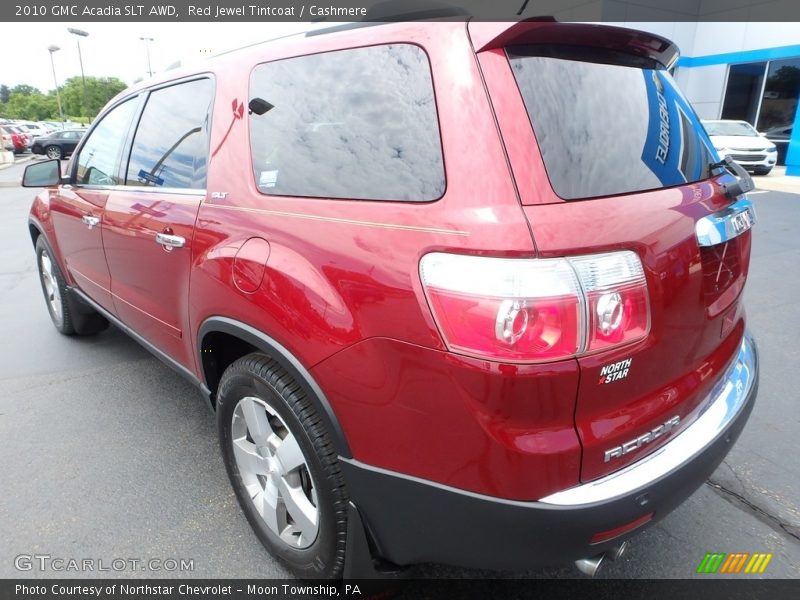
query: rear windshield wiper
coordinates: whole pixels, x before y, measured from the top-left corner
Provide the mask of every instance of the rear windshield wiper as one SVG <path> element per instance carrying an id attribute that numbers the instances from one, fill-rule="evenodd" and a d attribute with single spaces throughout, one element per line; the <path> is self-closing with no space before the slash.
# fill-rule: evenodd
<path id="1" fill-rule="evenodd" d="M 755 189 L 755 185 L 749 173 L 740 165 L 733 160 L 730 156 L 726 155 L 722 160 L 709 164 L 709 169 L 712 174 L 718 174 L 714 172 L 719 169 L 729 173 L 735 177 L 734 181 L 720 183 L 720 187 L 727 197 L 733 199 L 742 195 Z"/>

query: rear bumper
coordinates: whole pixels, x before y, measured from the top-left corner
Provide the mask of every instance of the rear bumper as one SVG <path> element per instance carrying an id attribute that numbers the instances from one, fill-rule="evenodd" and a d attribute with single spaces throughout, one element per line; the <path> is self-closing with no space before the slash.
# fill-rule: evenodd
<path id="1" fill-rule="evenodd" d="M 471 567 L 509 570 L 563 563 L 600 553 L 667 515 L 693 493 L 719 465 L 741 432 L 753 407 L 758 388 L 758 358 L 754 340 L 746 332 L 736 356 L 705 401 L 705 410 L 693 423 L 671 441 L 650 455 L 622 470 L 600 479 L 556 493 L 534 502 L 513 501 L 473 493 L 369 466 L 350 459 L 340 459 L 352 500 L 358 508 L 380 556 L 398 565 L 433 562 Z M 591 544 L 592 535 L 618 528 L 652 514 L 652 520 L 618 537 L 596 544 Z"/>

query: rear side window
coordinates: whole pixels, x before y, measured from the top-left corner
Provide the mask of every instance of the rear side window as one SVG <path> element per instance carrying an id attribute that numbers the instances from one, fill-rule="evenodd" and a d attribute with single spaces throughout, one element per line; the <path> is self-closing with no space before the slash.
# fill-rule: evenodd
<path id="1" fill-rule="evenodd" d="M 131 120 L 138 103 L 132 99 L 124 102 L 110 110 L 92 130 L 82 147 L 77 162 L 77 179 L 78 184 L 97 185 L 115 185 L 121 183 L 117 175 L 121 154 L 122 146 L 128 134 Z"/>
<path id="2" fill-rule="evenodd" d="M 282 60 L 257 66 L 251 77 L 251 103 L 262 101 L 261 109 L 250 114 L 250 131 L 254 176 L 260 192 L 273 195 L 382 200 L 426 201 L 438 199 L 444 194 L 445 180 L 440 137 L 428 56 L 419 47 L 407 44 L 395 44 L 346 50 Z"/>
<path id="3" fill-rule="evenodd" d="M 127 171 L 126 185 L 168 188 L 204 189 L 206 184 L 210 111 L 214 94 L 214 83 L 209 79 L 200 79 L 155 90 L 150 93 L 136 132 Z"/>
<path id="4" fill-rule="evenodd" d="M 711 152 L 711 144 L 696 114 L 676 86 L 669 73 L 652 61 L 600 50 L 588 52 L 568 46 L 562 47 L 513 46 L 506 50 L 521 93 L 554 191 L 563 199 L 580 199 L 664 188 L 709 178 L 710 164 L 717 159 Z"/>

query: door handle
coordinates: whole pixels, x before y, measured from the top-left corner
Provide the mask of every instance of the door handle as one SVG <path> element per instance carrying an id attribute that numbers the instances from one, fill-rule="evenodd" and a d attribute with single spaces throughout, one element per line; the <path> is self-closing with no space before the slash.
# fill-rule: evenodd
<path id="1" fill-rule="evenodd" d="M 87 225 L 89 229 L 93 229 L 97 225 L 98 225 L 100 221 L 99 217 L 97 217 L 90 215 L 82 215 L 82 221 Z"/>
<path id="2" fill-rule="evenodd" d="M 155 237 L 155 242 L 165 247 L 166 250 L 171 250 L 174 248 L 182 248 L 185 244 L 185 238 L 181 236 L 165 233 L 157 233 Z"/>

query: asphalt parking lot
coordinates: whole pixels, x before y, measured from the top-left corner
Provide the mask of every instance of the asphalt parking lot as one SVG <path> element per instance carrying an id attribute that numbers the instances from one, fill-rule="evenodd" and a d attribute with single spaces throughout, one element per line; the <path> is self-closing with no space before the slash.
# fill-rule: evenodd
<path id="1" fill-rule="evenodd" d="M 0 577 L 53 577 L 94 575 L 32 568 L 29 572 L 15 569 L 15 557 L 24 553 L 82 559 L 192 559 L 194 570 L 181 572 L 126 570 L 94 576 L 166 576 L 266 578 L 291 576 L 263 550 L 236 504 L 218 451 L 214 418 L 191 386 L 114 327 L 94 338 L 67 338 L 57 333 L 50 323 L 40 289 L 26 221 L 33 192 L 16 186 L 24 167 L 18 165 L 0 171 L 0 318 L 3 337 L 0 366 L 0 483 Z M 762 363 L 760 395 L 747 429 L 722 466 L 686 503 L 660 523 L 634 539 L 628 554 L 602 571 L 600 577 L 637 578 L 691 578 L 706 552 L 770 552 L 775 554 L 763 577 L 798 578 L 800 569 L 800 394 L 797 378 L 800 361 L 800 235 L 800 195 L 758 190 L 752 197 L 758 213 L 750 277 L 746 291 L 749 322 L 759 344 Z M 423 577 L 487 577 L 495 574 L 425 564 L 412 571 Z M 577 570 L 570 566 L 510 574 L 516 577 L 577 577 Z"/>

